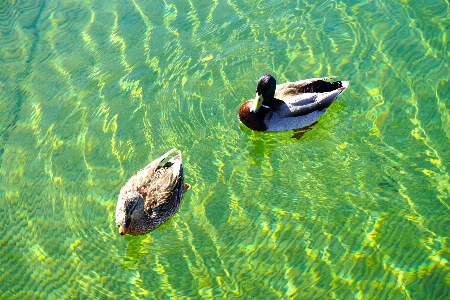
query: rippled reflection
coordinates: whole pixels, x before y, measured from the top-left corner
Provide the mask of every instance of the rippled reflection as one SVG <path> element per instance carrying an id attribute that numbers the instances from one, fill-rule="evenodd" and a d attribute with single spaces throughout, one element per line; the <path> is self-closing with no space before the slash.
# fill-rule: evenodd
<path id="1" fill-rule="evenodd" d="M 3 222 L 0 241 L 0 280 L 4 299 L 43 298 L 174 298 L 178 297 L 335 299 L 444 299 L 450 289 L 449 261 L 450 191 L 448 138 L 450 120 L 448 110 L 449 79 L 448 36 L 449 4 L 445 1 L 343 1 L 280 3 L 272 1 L 131 1 L 8 1 L 0 5 L 0 216 Z M 254 95 L 254 85 L 263 73 L 273 73 L 280 82 L 332 75 L 351 82 L 351 86 L 300 140 L 292 139 L 293 132 L 259 134 L 239 125 L 237 110 L 241 103 Z M 172 147 L 182 149 L 187 180 L 192 186 L 175 217 L 149 235 L 138 237 L 120 237 L 114 225 L 115 202 L 120 188 L 134 172 Z"/>

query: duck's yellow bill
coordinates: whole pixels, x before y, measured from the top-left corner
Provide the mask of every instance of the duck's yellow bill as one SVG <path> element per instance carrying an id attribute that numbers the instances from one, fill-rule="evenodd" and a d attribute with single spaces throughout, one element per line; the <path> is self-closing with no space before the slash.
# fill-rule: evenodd
<path id="1" fill-rule="evenodd" d="M 250 111 L 255 113 L 258 112 L 258 111 L 262 104 L 264 100 L 263 96 L 261 95 L 256 94 L 256 96 L 254 100 L 253 101 Z"/>

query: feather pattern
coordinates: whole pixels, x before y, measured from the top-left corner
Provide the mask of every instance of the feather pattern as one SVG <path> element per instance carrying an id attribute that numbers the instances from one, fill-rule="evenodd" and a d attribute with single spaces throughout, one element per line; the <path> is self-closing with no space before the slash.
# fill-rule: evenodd
<path id="1" fill-rule="evenodd" d="M 259 79 L 256 91 L 256 98 L 249 100 L 242 104 L 239 110 L 239 117 L 242 123 L 252 130 L 261 131 L 282 131 L 302 128 L 313 124 L 326 110 L 332 103 L 348 86 L 348 81 L 339 81 L 329 82 L 335 77 L 318 78 L 314 78 L 285 83 L 278 85 L 272 75 L 266 74 Z M 260 101 L 261 97 L 263 101 L 255 105 L 255 101 Z M 256 106 L 256 110 L 252 107 Z"/>
<path id="2" fill-rule="evenodd" d="M 147 233 L 160 225 L 171 217 L 178 211 L 184 192 L 188 190 L 190 186 L 184 183 L 184 173 L 182 162 L 181 152 L 175 149 L 171 149 L 160 157 L 151 162 L 145 167 L 134 174 L 121 189 L 119 195 L 116 207 L 116 224 L 119 228 L 119 232 L 122 234 L 138 235 Z M 169 157 L 174 151 L 178 152 L 169 160 L 162 165 L 163 161 Z"/>

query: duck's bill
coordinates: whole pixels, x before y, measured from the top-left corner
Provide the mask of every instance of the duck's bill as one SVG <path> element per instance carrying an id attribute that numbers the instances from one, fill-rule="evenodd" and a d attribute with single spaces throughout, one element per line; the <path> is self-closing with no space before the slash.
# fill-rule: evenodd
<path id="1" fill-rule="evenodd" d="M 258 112 L 259 108 L 260 108 L 263 101 L 264 100 L 262 95 L 260 95 L 256 94 L 256 96 L 253 101 L 250 111 L 255 113 Z"/>
<path id="2" fill-rule="evenodd" d="M 119 225 L 119 232 L 121 235 L 128 234 L 130 230 L 131 220 L 132 219 L 131 216 L 126 216 L 124 221 L 122 223 L 120 227 Z"/>
<path id="3" fill-rule="evenodd" d="M 130 229 L 129 227 L 123 228 L 125 227 L 120 226 L 119 229 L 119 233 L 122 235 L 128 234 Z"/>

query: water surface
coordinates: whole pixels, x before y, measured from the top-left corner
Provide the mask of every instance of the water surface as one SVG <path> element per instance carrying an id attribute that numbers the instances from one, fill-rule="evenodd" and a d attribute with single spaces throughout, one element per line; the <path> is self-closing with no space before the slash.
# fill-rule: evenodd
<path id="1" fill-rule="evenodd" d="M 281 299 L 447 299 L 450 289 L 450 182 L 449 51 L 450 6 L 448 1 L 294 1 L 285 4 L 278 1 L 193 0 L 179 1 L 18 1 L 0 2 L 0 215 L 0 298 L 9 299 L 220 298 Z M 238 124 L 237 110 L 242 102 L 254 96 L 256 82 L 263 73 L 272 73 L 279 82 L 333 75 L 350 82 L 350 86 L 301 140 L 291 139 L 292 133 L 255 133 Z M 134 172 L 174 146 L 183 151 L 186 179 L 192 186 L 175 217 L 152 233 L 139 237 L 120 236 L 114 224 L 115 205 L 119 189 Z"/>

